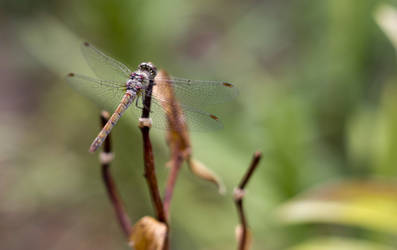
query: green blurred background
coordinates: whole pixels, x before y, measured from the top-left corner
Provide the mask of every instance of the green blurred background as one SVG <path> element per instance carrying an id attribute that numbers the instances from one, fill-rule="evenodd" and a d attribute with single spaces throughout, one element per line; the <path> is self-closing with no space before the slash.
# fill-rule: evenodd
<path id="1" fill-rule="evenodd" d="M 229 191 L 222 197 L 213 185 L 197 178 L 184 168 L 178 181 L 172 205 L 172 249 L 188 249 L 213 250 L 235 249 L 234 228 L 238 221 L 231 194 L 248 166 L 253 152 L 259 149 L 264 153 L 263 161 L 248 186 L 245 202 L 248 219 L 254 235 L 253 249 L 397 249 L 397 65 L 393 42 L 397 44 L 397 15 L 393 7 L 397 1 L 358 0 L 222 1 L 144 1 L 124 0 L 118 1 L 0 0 L 0 139 L 0 249 L 129 249 L 116 220 L 101 179 L 97 156 L 88 153 L 88 147 L 99 130 L 99 108 L 70 88 L 63 78 L 70 71 L 92 75 L 80 52 L 79 43 L 86 40 L 133 68 L 143 61 L 151 61 L 173 75 L 187 78 L 225 80 L 237 85 L 241 95 L 232 102 L 211 108 L 224 122 L 225 129 L 215 132 L 191 134 L 195 158 L 203 162 L 223 179 Z M 143 178 L 142 143 L 135 119 L 124 117 L 114 130 L 113 139 L 116 156 L 112 170 L 132 221 L 153 213 L 146 185 Z M 164 131 L 152 131 L 156 162 L 161 188 L 166 183 L 168 153 Z"/>

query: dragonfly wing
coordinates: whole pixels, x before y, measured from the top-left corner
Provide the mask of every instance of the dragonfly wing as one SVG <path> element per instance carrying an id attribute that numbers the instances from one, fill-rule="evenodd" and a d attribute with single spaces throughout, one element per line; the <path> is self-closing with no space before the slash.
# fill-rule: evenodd
<path id="1" fill-rule="evenodd" d="M 180 103 L 187 106 L 198 107 L 204 106 L 210 104 L 216 104 L 225 102 L 234 99 L 238 94 L 238 89 L 233 85 L 227 82 L 219 81 L 211 81 L 193 80 L 173 77 L 172 79 L 162 79 L 156 78 L 156 83 L 155 88 L 157 87 L 161 90 L 162 84 L 171 84 L 177 99 Z"/>
<path id="2" fill-rule="evenodd" d="M 89 98 L 95 102 L 101 107 L 111 111 L 119 104 L 125 92 L 125 88 L 124 83 L 120 82 L 101 80 L 73 73 L 69 73 L 67 76 L 67 81 L 72 87 L 85 96 Z"/>
<path id="3" fill-rule="evenodd" d="M 115 81 L 122 81 L 126 82 L 129 77 L 132 71 L 126 66 L 120 62 L 106 55 L 102 52 L 89 43 L 88 42 L 84 42 L 81 47 L 82 52 L 88 63 L 91 68 L 97 76 L 101 79 Z"/>
<path id="4" fill-rule="evenodd" d="M 189 131 L 199 132 L 203 132 L 215 130 L 223 128 L 223 124 L 216 116 L 194 108 L 180 104 L 179 104 L 181 108 L 183 117 L 187 125 Z M 175 115 L 170 113 L 171 111 L 168 109 L 164 109 L 164 105 L 169 105 L 168 102 L 157 99 L 152 99 L 151 111 L 150 116 L 153 121 L 153 127 L 159 129 L 168 129 L 168 122 L 167 117 Z"/>

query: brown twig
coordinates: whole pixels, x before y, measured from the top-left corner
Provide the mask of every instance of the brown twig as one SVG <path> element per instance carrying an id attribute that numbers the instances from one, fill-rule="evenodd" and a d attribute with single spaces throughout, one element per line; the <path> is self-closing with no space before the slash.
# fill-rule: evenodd
<path id="1" fill-rule="evenodd" d="M 145 123 L 140 124 L 140 129 L 142 134 L 143 142 L 144 164 L 144 175 L 148 186 L 155 211 L 157 219 L 161 222 L 165 223 L 167 227 L 167 233 L 164 244 L 163 250 L 169 250 L 169 243 L 168 224 L 166 215 L 164 209 L 162 200 L 160 194 L 156 175 L 154 162 L 153 151 L 150 139 L 149 134 L 150 127 Z M 154 82 L 151 78 L 149 85 L 145 90 L 143 102 L 143 108 L 141 118 L 144 119 L 148 119 L 150 114 L 151 101 Z"/>
<path id="2" fill-rule="evenodd" d="M 234 198 L 238 213 L 242 230 L 240 241 L 238 243 L 238 249 L 240 250 L 244 250 L 247 243 L 248 225 L 246 217 L 244 211 L 243 205 L 244 189 L 251 177 L 257 167 L 262 155 L 261 154 L 260 152 L 256 152 L 253 157 L 252 161 L 247 171 L 237 188 L 234 192 Z"/>
<path id="3" fill-rule="evenodd" d="M 155 171 L 152 146 L 149 135 L 149 127 L 142 127 L 141 130 L 143 138 L 144 146 L 144 164 L 145 170 L 144 175 L 149 188 L 150 193 L 152 201 L 154 206 L 157 219 L 162 222 L 166 223 L 166 219 L 161 198 L 159 191 L 157 179 Z"/>
<path id="4" fill-rule="evenodd" d="M 143 124 L 140 128 L 142 135 L 143 139 L 144 153 L 144 164 L 145 170 L 144 175 L 146 179 L 149 189 L 151 197 L 155 210 L 157 219 L 161 222 L 163 222 L 167 224 L 167 220 L 164 211 L 163 205 L 160 194 L 156 175 L 155 170 L 153 154 L 153 151 L 149 135 L 149 127 Z M 149 118 L 151 103 L 151 98 L 154 81 L 150 80 L 149 86 L 145 89 L 144 98 L 143 108 L 141 118 L 145 119 Z"/>
<path id="5" fill-rule="evenodd" d="M 109 198 L 111 201 L 115 211 L 117 217 L 121 227 L 125 235 L 129 237 L 131 230 L 131 223 L 129 218 L 124 208 L 123 202 L 120 198 L 115 184 L 110 171 L 110 164 L 112 160 L 113 156 L 111 149 L 111 138 L 110 133 L 104 141 L 103 151 L 100 159 L 101 163 L 102 177 L 106 187 Z M 109 112 L 103 111 L 101 114 L 101 123 L 103 127 L 106 124 L 110 116 Z"/>
<path id="6" fill-rule="evenodd" d="M 243 190 L 247 184 L 252 175 L 256 168 L 262 156 L 263 155 L 259 152 L 255 152 L 253 159 L 249 168 L 245 175 L 242 179 L 238 187 L 239 189 Z"/>

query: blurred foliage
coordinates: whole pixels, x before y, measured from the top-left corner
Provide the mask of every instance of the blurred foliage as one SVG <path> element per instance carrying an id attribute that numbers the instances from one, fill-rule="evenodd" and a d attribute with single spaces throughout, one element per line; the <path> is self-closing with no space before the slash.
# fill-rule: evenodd
<path id="1" fill-rule="evenodd" d="M 0 109 L 2 118 L 0 133 L 3 142 L 0 147 L 0 249 L 129 249 L 116 221 L 101 180 L 97 158 L 87 153 L 88 146 L 99 130 L 99 108 L 68 87 L 63 77 L 70 71 L 91 74 L 80 52 L 79 43 L 86 39 L 107 53 L 134 68 L 142 61 L 151 61 L 173 75 L 187 78 L 227 80 L 239 86 L 240 96 L 234 101 L 208 110 L 219 115 L 225 125 L 223 132 L 191 134 L 195 156 L 222 177 L 229 192 L 221 197 L 212 185 L 196 178 L 184 168 L 178 181 L 172 205 L 172 249 L 235 249 L 234 230 L 237 218 L 230 191 L 235 186 L 248 165 L 253 152 L 258 148 L 265 153 L 262 163 L 248 187 L 245 203 L 253 235 L 253 249 L 396 249 L 396 203 L 394 191 L 396 182 L 397 122 L 396 54 L 397 1 L 364 0 L 220 1 L 112 1 L 102 0 L 90 1 L 2 0 L 0 11 Z M 112 170 L 133 223 L 145 215 L 152 215 L 152 208 L 143 178 L 141 138 L 134 119 L 123 117 L 112 133 L 116 157 Z M 152 130 L 152 135 L 159 178 L 162 187 L 167 173 L 168 152 L 162 131 Z M 389 187 L 370 192 L 374 187 L 367 183 Z M 313 189 L 313 196 L 301 194 Z M 330 199 L 328 192 L 339 194 Z"/>

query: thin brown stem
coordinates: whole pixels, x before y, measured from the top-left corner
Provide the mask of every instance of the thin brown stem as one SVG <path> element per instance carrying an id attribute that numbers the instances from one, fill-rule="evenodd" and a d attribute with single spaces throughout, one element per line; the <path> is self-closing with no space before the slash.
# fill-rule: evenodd
<path id="1" fill-rule="evenodd" d="M 131 223 L 128 215 L 125 210 L 123 203 L 119 196 L 116 185 L 111 174 L 110 169 L 110 164 L 112 160 L 113 155 L 111 149 L 111 138 L 110 133 L 105 140 L 103 150 L 101 154 L 101 163 L 102 177 L 110 200 L 114 208 L 117 218 L 122 229 L 125 235 L 129 237 L 131 230 Z M 101 114 L 101 123 L 103 127 L 108 120 L 110 116 L 108 112 L 104 111 Z"/>
<path id="2" fill-rule="evenodd" d="M 174 189 L 178 175 L 184 160 L 181 154 L 177 154 L 176 159 L 172 161 L 172 164 L 170 172 L 168 177 L 166 186 L 164 194 L 164 208 L 167 219 L 169 219 L 170 215 L 170 206 L 173 195 Z"/>
<path id="3" fill-rule="evenodd" d="M 164 209 L 162 200 L 160 194 L 156 175 L 154 161 L 152 145 L 150 140 L 149 133 L 150 127 L 144 124 L 141 124 L 140 129 L 142 134 L 143 142 L 144 164 L 144 175 L 148 186 L 151 198 L 155 211 L 157 219 L 167 225 L 167 234 L 164 245 L 163 250 L 169 250 L 169 243 L 168 224 L 166 215 Z M 151 101 L 152 95 L 152 91 L 154 83 L 153 79 L 151 79 L 149 85 L 145 90 L 143 102 L 143 108 L 141 118 L 144 119 L 148 119 L 150 114 Z"/>
<path id="4" fill-rule="evenodd" d="M 242 179 L 239 185 L 235 191 L 234 198 L 237 209 L 238 214 L 242 230 L 240 241 L 238 243 L 238 250 L 245 250 L 246 248 L 247 241 L 248 223 L 245 214 L 243 205 L 244 189 L 251 177 L 257 167 L 262 155 L 261 154 L 260 152 L 256 152 L 253 157 L 252 161 L 246 173 Z"/>
<path id="5" fill-rule="evenodd" d="M 240 189 L 244 189 L 252 175 L 258 165 L 259 162 L 262 156 L 263 155 L 259 152 L 255 152 L 255 153 L 253 157 L 252 161 L 248 170 L 245 175 L 242 179 L 238 187 Z"/>
<path id="6" fill-rule="evenodd" d="M 239 199 L 235 201 L 239 217 L 242 230 L 241 234 L 241 238 L 238 239 L 240 240 L 238 243 L 238 250 L 245 250 L 245 247 L 247 239 L 248 224 L 246 218 L 243 206 L 243 202 L 242 199 Z"/>
<path id="7" fill-rule="evenodd" d="M 144 145 L 144 164 L 145 170 L 144 174 L 150 193 L 151 197 L 155 210 L 156 216 L 158 220 L 165 223 L 167 222 L 163 207 L 163 203 L 161 199 L 155 169 L 154 163 L 153 152 L 151 143 L 149 135 L 149 127 L 144 126 L 141 129 Z"/>

